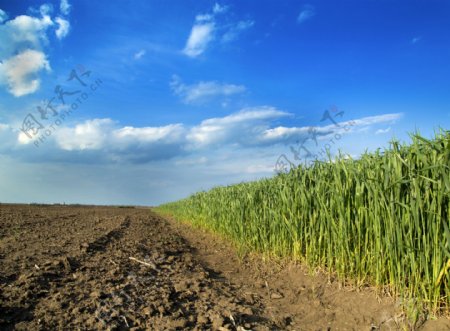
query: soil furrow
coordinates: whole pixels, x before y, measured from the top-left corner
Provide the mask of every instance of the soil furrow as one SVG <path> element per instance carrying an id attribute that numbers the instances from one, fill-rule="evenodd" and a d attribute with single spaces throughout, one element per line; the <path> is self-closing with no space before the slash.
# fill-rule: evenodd
<path id="1" fill-rule="evenodd" d="M 268 264 L 256 257 L 238 258 L 234 249 L 223 240 L 185 225 L 161 218 L 146 208 L 88 207 L 59 206 L 37 207 L 14 205 L 0 205 L 0 314 L 0 329 L 5 330 L 250 330 L 370 330 L 375 327 L 384 330 L 396 330 L 402 317 L 392 302 L 385 298 L 380 303 L 372 291 L 350 292 L 338 288 L 335 282 L 317 273 L 313 278 L 295 266 Z M 439 320 L 432 324 L 430 330 L 448 329 L 448 324 Z"/>

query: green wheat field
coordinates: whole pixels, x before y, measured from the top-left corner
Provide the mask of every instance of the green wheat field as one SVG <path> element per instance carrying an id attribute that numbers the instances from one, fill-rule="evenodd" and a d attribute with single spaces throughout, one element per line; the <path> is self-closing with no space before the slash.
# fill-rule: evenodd
<path id="1" fill-rule="evenodd" d="M 369 285 L 379 287 L 424 310 L 435 313 L 449 312 L 450 303 L 450 230 L 450 131 L 441 130 L 431 141 L 417 134 L 411 135 L 411 142 L 407 144 L 392 141 L 388 149 L 364 154 L 357 160 L 342 156 L 323 162 L 317 161 L 309 166 L 301 165 L 287 173 L 258 181 L 217 188 L 195 194 L 186 199 L 160 206 L 159 211 L 214 231 L 230 239 L 243 249 L 300 261 L 313 268 L 319 267 L 338 276 L 342 281 L 350 281 L 359 286 Z"/>

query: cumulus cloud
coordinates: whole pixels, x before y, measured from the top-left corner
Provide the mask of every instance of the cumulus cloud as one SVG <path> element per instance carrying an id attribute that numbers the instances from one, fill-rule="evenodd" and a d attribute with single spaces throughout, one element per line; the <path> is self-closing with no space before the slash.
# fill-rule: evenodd
<path id="1" fill-rule="evenodd" d="M 35 92 L 40 87 L 40 81 L 38 78 L 38 73 L 42 70 L 50 71 L 50 66 L 45 54 L 39 51 L 31 50 L 26 50 L 6 60 L 0 65 L 0 75 L 7 83 L 9 92 L 18 97 Z"/>
<path id="2" fill-rule="evenodd" d="M 302 9 L 297 18 L 297 22 L 300 24 L 310 19 L 314 16 L 315 16 L 315 8 L 311 5 L 304 5 Z"/>
<path id="3" fill-rule="evenodd" d="M 218 145 L 233 145 L 250 146 L 259 143 L 259 136 L 269 127 L 271 120 L 291 115 L 271 107 L 257 107 L 255 108 L 247 108 L 224 117 L 213 118 L 202 121 L 199 125 L 188 127 L 181 124 L 173 124 L 157 127 L 137 127 L 129 126 L 121 127 L 111 119 L 97 119 L 89 120 L 71 127 L 60 128 L 55 133 L 55 143 L 58 148 L 65 151 L 101 151 L 108 154 L 110 159 L 134 160 L 139 159 L 152 160 L 177 156 L 185 153 L 203 149 Z M 21 139 L 19 143 L 25 143 Z"/>
<path id="4" fill-rule="evenodd" d="M 224 42 L 230 42 L 236 39 L 239 35 L 241 33 L 254 25 L 254 21 L 250 20 L 234 22 L 223 22 L 220 16 L 228 11 L 228 7 L 217 3 L 216 2 L 210 13 L 196 15 L 194 24 L 191 29 L 189 36 L 183 51 L 184 54 L 192 58 L 198 57 L 205 52 L 215 39 Z"/>
<path id="5" fill-rule="evenodd" d="M 57 38 L 61 40 L 61 39 L 65 38 L 68 34 L 70 29 L 70 22 L 60 17 L 57 17 L 55 20 L 58 25 L 58 29 L 55 31 Z"/>
<path id="6" fill-rule="evenodd" d="M 55 132 L 55 141 L 57 148 L 65 152 L 80 153 L 92 156 L 94 151 L 98 162 L 107 161 L 140 163 L 165 159 L 169 159 L 183 153 L 182 149 L 184 144 L 185 128 L 180 124 L 174 124 L 158 127 L 140 127 L 140 128 L 129 126 L 121 127 L 113 120 L 107 118 L 89 120 L 72 127 L 65 127 Z"/>
<path id="7" fill-rule="evenodd" d="M 36 16 L 20 15 L 10 20 L 2 9 L 0 13 L 0 59 L 0 85 L 4 85 L 9 92 L 15 96 L 18 97 L 33 93 L 40 89 L 40 72 L 50 71 L 50 64 L 45 51 L 45 47 L 49 44 L 48 31 L 54 29 L 57 38 L 62 39 L 68 34 L 70 27 L 70 23 L 65 19 L 57 17 L 53 20 L 51 16 L 53 10 L 53 6 L 49 4 L 39 6 L 39 10 L 29 10 Z"/>
<path id="8" fill-rule="evenodd" d="M 42 148 L 49 148 L 44 157 L 55 160 L 66 160 L 75 157 L 74 162 L 89 162 L 100 163 L 104 161 L 119 161 L 139 163 L 172 158 L 179 156 L 183 156 L 220 145 L 227 146 L 253 146 L 258 144 L 260 135 L 268 128 L 273 120 L 291 115 L 271 107 L 257 107 L 255 108 L 247 108 L 227 116 L 207 119 L 196 125 L 189 127 L 182 124 L 172 124 L 154 127 L 144 127 L 122 126 L 110 119 L 94 119 L 85 121 L 72 126 L 59 127 L 45 143 Z M 23 148 L 29 148 L 35 152 L 34 144 L 20 132 L 14 133 L 8 131 L 11 136 L 16 138 L 16 143 Z M 42 154 L 31 153 L 26 156 Z"/>
<path id="9" fill-rule="evenodd" d="M 4 24 L 0 25 L 0 40 L 3 40 L 0 44 L 0 60 L 4 60 L 16 54 L 27 49 L 33 49 L 40 50 L 43 44 L 47 44 L 48 40 L 46 34 L 46 30 L 53 25 L 53 22 L 49 16 L 45 16 L 38 18 L 24 15 L 20 15 L 13 19 L 5 22 Z"/>
<path id="10" fill-rule="evenodd" d="M 171 88 L 174 93 L 182 98 L 183 102 L 189 104 L 206 100 L 214 97 L 221 96 L 229 96 L 245 92 L 246 90 L 245 86 L 241 85 L 230 84 L 213 81 L 200 82 L 195 84 L 190 85 L 184 84 L 178 76 L 174 75 L 170 84 Z"/>
<path id="11" fill-rule="evenodd" d="M 174 124 L 158 127 L 140 127 L 140 128 L 129 126 L 119 127 L 116 122 L 108 118 L 104 119 L 98 119 L 88 120 L 73 127 L 62 128 L 55 133 L 56 141 L 57 145 L 62 149 L 68 151 L 98 150 L 102 149 L 124 151 L 132 147 L 136 147 L 155 144 L 160 145 L 173 144 L 182 142 L 182 138 L 184 131 L 184 127 L 180 124 Z"/>
<path id="12" fill-rule="evenodd" d="M 110 131 L 114 123 L 111 119 L 93 119 L 81 124 L 79 124 L 72 128 L 62 128 L 56 132 L 56 142 L 61 149 L 70 151 L 75 150 L 97 150 L 105 147 L 108 135 L 108 131 Z"/>
<path id="13" fill-rule="evenodd" d="M 60 10 L 63 15 L 69 15 L 71 9 L 71 5 L 69 4 L 68 0 L 61 0 L 60 6 Z"/>
<path id="14" fill-rule="evenodd" d="M 311 135 L 311 126 L 294 127 L 274 126 L 274 123 L 294 115 L 269 106 L 251 108 L 245 108 L 240 111 L 225 116 L 206 119 L 196 125 L 188 126 L 178 123 L 152 127 L 121 126 L 116 122 L 110 119 L 93 119 L 71 126 L 59 127 L 45 144 L 44 148 L 48 148 L 45 154 L 46 159 L 61 160 L 91 163 L 114 162 L 143 163 L 171 159 L 177 157 L 201 157 L 218 148 L 244 152 L 255 148 L 262 147 L 279 146 L 301 140 Z M 396 113 L 361 118 L 350 121 L 338 122 L 339 126 L 332 124 L 313 127 L 318 139 L 326 139 L 337 133 L 354 134 L 375 124 L 390 124 L 401 118 L 402 114 Z M 14 134 L 8 126 L 0 125 L 0 138 L 6 135 L 16 138 L 16 145 L 36 151 L 33 144 L 18 132 Z M 7 150 L 11 150 L 12 141 L 5 138 L 4 144 L 9 143 Z M 44 154 L 35 152 L 36 157 Z M 34 153 L 27 153 L 28 158 Z"/>

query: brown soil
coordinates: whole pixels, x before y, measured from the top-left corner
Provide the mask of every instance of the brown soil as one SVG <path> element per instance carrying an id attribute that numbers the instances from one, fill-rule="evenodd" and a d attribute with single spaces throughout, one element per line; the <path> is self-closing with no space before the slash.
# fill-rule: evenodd
<path id="1" fill-rule="evenodd" d="M 297 266 L 262 263 L 261 258 L 249 257 L 239 259 L 234 249 L 224 241 L 202 231 L 162 218 L 145 208 L 4 205 L 0 205 L 0 330 L 255 330 L 396 330 L 403 316 L 389 298 L 380 299 L 370 290 L 356 291 L 339 287 L 337 283 L 320 274 L 310 276 Z M 429 330 L 449 330 L 450 326 L 448 319 L 427 322 L 422 328 Z"/>

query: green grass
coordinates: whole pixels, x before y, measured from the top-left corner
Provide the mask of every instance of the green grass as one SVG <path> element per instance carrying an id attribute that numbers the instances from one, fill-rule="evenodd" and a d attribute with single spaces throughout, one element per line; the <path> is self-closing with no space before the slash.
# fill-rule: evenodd
<path id="1" fill-rule="evenodd" d="M 372 153 L 366 153 L 356 160 L 342 157 L 308 166 L 300 166 L 286 174 L 281 174 L 269 179 L 218 188 L 195 194 L 186 199 L 160 206 L 157 210 L 217 232 L 231 239 L 243 248 L 273 255 L 301 260 L 311 267 L 320 267 L 336 274 L 342 279 L 350 279 L 359 285 L 368 284 L 382 287 L 403 298 L 405 302 L 415 302 L 420 308 L 432 313 L 449 312 L 450 256 L 450 131 L 440 131 L 433 140 L 428 140 L 417 134 L 411 136 L 412 142 L 408 145 L 393 141 L 389 149 Z"/>

